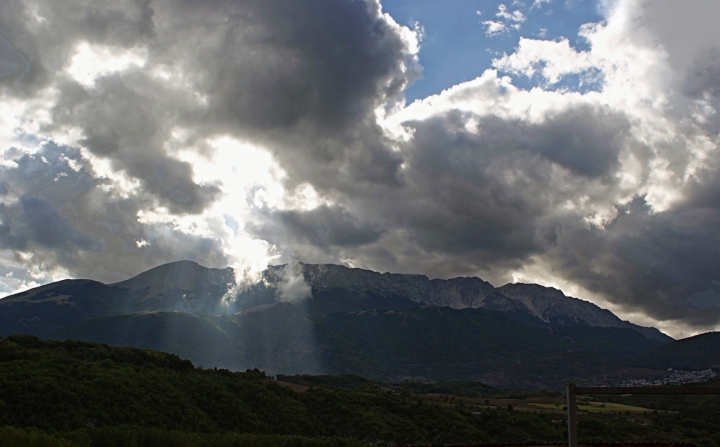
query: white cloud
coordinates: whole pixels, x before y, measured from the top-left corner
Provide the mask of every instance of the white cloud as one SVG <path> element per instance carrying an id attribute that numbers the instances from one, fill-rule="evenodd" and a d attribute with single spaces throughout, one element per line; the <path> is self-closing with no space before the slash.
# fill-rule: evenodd
<path id="1" fill-rule="evenodd" d="M 518 22 L 523 22 L 527 19 L 520 10 L 517 10 L 510 12 L 504 4 L 500 4 L 498 7 L 498 11 L 495 15 L 507 21 Z"/>
<path id="2" fill-rule="evenodd" d="M 534 0 L 532 5 L 531 8 L 540 8 L 544 5 L 542 4 L 549 4 L 553 1 L 551 0 Z"/>
<path id="3" fill-rule="evenodd" d="M 522 21 L 523 22 L 527 19 L 520 10 L 509 11 L 506 5 L 500 3 L 496 16 L 504 20 L 505 22 L 489 20 L 481 22 L 485 27 L 487 36 L 492 37 L 509 31 L 509 29 L 520 30 Z"/>
<path id="4" fill-rule="evenodd" d="M 521 37 L 516 51 L 510 55 L 505 55 L 501 58 L 493 61 L 493 66 L 502 71 L 531 77 L 538 71 L 549 84 L 557 84 L 564 75 L 581 73 L 597 66 L 597 60 L 591 60 L 592 54 L 588 52 L 579 52 L 570 47 L 569 41 L 564 38 L 558 41 L 536 40 Z"/>
<path id="5" fill-rule="evenodd" d="M 498 35 L 507 31 L 507 27 L 504 23 L 497 21 L 488 20 L 481 23 L 486 27 L 486 35 L 491 37 Z"/>

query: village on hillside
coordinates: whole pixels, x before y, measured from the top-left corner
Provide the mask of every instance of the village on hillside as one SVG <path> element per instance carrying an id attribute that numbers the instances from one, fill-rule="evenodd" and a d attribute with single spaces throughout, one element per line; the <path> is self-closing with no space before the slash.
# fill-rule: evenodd
<path id="1" fill-rule="evenodd" d="M 621 382 L 616 386 L 625 387 L 649 386 L 670 385 L 676 385 L 706 381 L 716 377 L 716 373 L 712 369 L 708 369 L 696 371 L 692 371 L 674 370 L 670 367 L 667 371 L 667 375 L 661 379 L 628 379 Z"/>

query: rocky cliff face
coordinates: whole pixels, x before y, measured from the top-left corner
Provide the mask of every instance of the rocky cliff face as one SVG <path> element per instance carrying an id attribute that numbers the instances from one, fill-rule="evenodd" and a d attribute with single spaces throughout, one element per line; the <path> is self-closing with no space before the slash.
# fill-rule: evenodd
<path id="1" fill-rule="evenodd" d="M 478 308 L 506 312 L 524 312 L 524 306 L 519 301 L 498 293 L 492 285 L 478 278 L 456 278 L 448 280 L 435 279 L 431 280 L 425 275 L 414 275 L 383 273 L 328 264 L 322 265 L 302 264 L 302 273 L 313 294 L 333 289 L 348 289 L 390 297 L 403 297 L 420 304 L 456 308 Z"/>
<path id="2" fill-rule="evenodd" d="M 313 296 L 324 291 L 335 290 L 355 290 L 366 294 L 373 293 L 388 297 L 403 297 L 420 304 L 449 307 L 456 309 L 473 308 L 516 314 L 525 314 L 546 324 L 555 326 L 564 325 L 583 325 L 601 327 L 622 327 L 632 329 L 649 338 L 667 342 L 673 340 L 655 328 L 646 328 L 622 320 L 608 310 L 586 301 L 567 296 L 560 290 L 533 284 L 510 284 L 497 288 L 478 278 L 430 279 L 423 275 L 389 274 L 335 265 L 323 265 L 299 264 L 305 280 L 313 292 Z M 278 266 L 268 268 L 275 272 L 281 271 L 285 266 Z"/>
<path id="3" fill-rule="evenodd" d="M 667 342 L 672 341 L 672 339 L 655 328 L 642 327 L 620 319 L 610 311 L 602 308 L 590 302 L 567 296 L 560 290 L 535 284 L 508 284 L 497 289 L 500 293 L 520 301 L 526 306 L 527 310 L 537 318 L 549 324 L 556 325 L 583 325 L 599 327 L 617 327 L 633 329 L 647 337 Z"/>

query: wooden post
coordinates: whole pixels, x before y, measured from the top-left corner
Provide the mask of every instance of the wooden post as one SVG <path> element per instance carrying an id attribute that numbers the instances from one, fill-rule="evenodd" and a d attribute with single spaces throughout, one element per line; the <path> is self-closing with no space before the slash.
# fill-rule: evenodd
<path id="1" fill-rule="evenodd" d="M 567 404 L 568 430 L 568 447 L 578 447 L 577 429 L 576 408 L 576 387 L 574 383 L 569 383 L 567 389 Z"/>

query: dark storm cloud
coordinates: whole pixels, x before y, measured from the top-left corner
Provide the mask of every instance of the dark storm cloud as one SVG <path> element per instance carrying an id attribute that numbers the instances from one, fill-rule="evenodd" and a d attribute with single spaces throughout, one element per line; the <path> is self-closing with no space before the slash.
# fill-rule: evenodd
<path id="1" fill-rule="evenodd" d="M 641 310 L 657 320 L 677 320 L 699 328 L 713 328 L 720 320 L 720 295 L 714 296 L 714 308 L 701 309 L 693 305 L 693 296 L 718 288 L 715 283 L 719 280 L 718 263 L 720 256 L 720 236 L 717 231 L 720 224 L 720 209 L 688 208 L 652 214 L 643 198 L 638 198 L 621 211 L 616 219 L 603 230 L 596 228 L 566 228 L 562 243 L 549 253 L 557 268 L 568 277 L 593 291 L 602 293 L 628 309 Z"/>
<path id="2" fill-rule="evenodd" d="M 51 121 L 44 122 L 41 132 L 81 135 L 75 142 L 98 158 L 109 160 L 111 169 L 139 182 L 130 195 L 107 192 L 113 182 L 81 180 L 84 171 L 65 170 L 63 181 L 81 189 L 78 195 L 43 197 L 54 188 L 40 188 L 19 170 L 8 169 L 4 173 L 14 194 L 42 200 L 81 232 L 106 241 L 101 260 L 80 249 L 83 267 L 72 266 L 73 271 L 83 275 L 100 265 L 103 269 L 136 273 L 148 265 L 185 257 L 216 266 L 228 261 L 217 240 L 184 234 L 169 225 L 138 223 L 138 212 L 163 206 L 176 215 L 203 213 L 219 197 L 221 185 L 200 183 L 194 180 L 192 164 L 176 158 L 176 148 L 212 155 L 206 139 L 226 135 L 256 142 L 272 151 L 285 170 L 289 187 L 309 181 L 320 191 L 358 191 L 384 186 L 397 187 L 401 157 L 393 151 L 375 120 L 375 109 L 401 99 L 402 88 L 416 76 L 418 68 L 398 27 L 381 16 L 379 2 L 350 0 L 266 1 L 239 0 L 183 1 L 91 1 L 11 0 L 0 9 L 1 67 L 0 89 L 5 97 L 29 99 L 53 89 L 59 94 L 50 104 Z M 83 69 L 93 70 L 130 50 L 141 63 L 101 71 L 92 84 L 76 82 L 66 71 L 82 44 L 108 52 Z M 358 244 L 377 237 L 373 230 L 352 220 L 349 215 L 331 212 L 327 243 Z M 295 223 L 298 231 L 318 217 L 288 214 L 285 221 Z M 24 73 L 17 71 L 18 60 L 29 62 Z M 185 135 L 181 143 L 174 139 L 177 128 Z M 341 232 L 355 228 L 347 237 Z"/>
<path id="3" fill-rule="evenodd" d="M 19 207 L 14 209 L 3 205 L 0 211 L 2 222 L 2 241 L 3 247 L 18 250 L 26 249 L 29 242 L 38 244 L 43 247 L 65 252 L 76 250 L 102 251 L 103 247 L 100 242 L 77 230 L 69 220 L 64 218 L 45 201 L 30 197 L 19 197 Z"/>
<path id="4" fill-rule="evenodd" d="M 492 269 L 501 273 L 520 266 L 531 256 L 542 256 L 559 275 L 603 296 L 625 309 L 642 312 L 658 320 L 676 320 L 700 328 L 713 328 L 720 320 L 720 293 L 712 297 L 706 291 L 718 289 L 720 204 L 718 200 L 719 156 L 712 154 L 690 185 L 683 200 L 667 211 L 654 212 L 640 196 L 626 206 L 615 205 L 619 214 L 602 228 L 587 223 L 587 210 L 569 209 L 564 205 L 585 196 L 590 204 L 611 204 L 620 187 L 617 175 L 620 149 L 631 152 L 642 168 L 638 175 L 643 179 L 651 169 L 651 152 L 630 134 L 628 118 L 596 108 L 582 107 L 547 117 L 543 123 L 508 122 L 496 117 L 471 117 L 457 112 L 410 124 L 416 131 L 408 155 L 407 182 L 415 188 L 411 201 L 405 197 L 386 212 L 398 211 L 396 217 L 415 245 L 422 247 L 426 255 L 443 255 L 443 261 L 438 267 L 438 274 L 446 276 L 471 265 L 493 277 Z M 681 152 L 686 147 L 671 142 L 662 150 Z M 694 297 L 703 293 L 704 310 L 693 306 Z M 476 122 L 477 133 L 467 131 L 467 122 Z M 719 310 L 707 310 L 713 301 Z"/>
<path id="5" fill-rule="evenodd" d="M 173 125 L 182 121 L 182 114 L 187 112 L 189 107 L 187 99 L 151 81 L 146 74 L 138 71 L 122 76 L 108 76 L 97 82 L 97 88 L 88 90 L 73 82 L 63 83 L 63 93 L 53 110 L 54 124 L 58 126 L 82 126 L 84 138 L 78 142 L 97 156 L 110 158 L 115 168 L 141 181 L 144 191 L 159 199 L 173 213 L 199 213 L 215 199 L 220 190 L 214 185 L 199 185 L 193 181 L 191 165 L 168 156 L 164 147 Z M 158 109 L 164 104 L 168 106 L 163 110 Z"/>
<path id="6" fill-rule="evenodd" d="M 398 201 L 385 209 L 411 236 L 415 243 L 432 251 L 454 253 L 484 252 L 486 261 L 522 258 L 541 251 L 555 240 L 553 225 L 548 219 L 560 213 L 557 209 L 562 203 L 582 192 L 593 194 L 611 189 L 614 182 L 609 176 L 617 163 L 619 147 L 626 138 L 627 123 L 624 117 L 589 107 L 579 107 L 547 118 L 543 123 L 529 123 L 518 120 L 505 120 L 495 116 L 475 116 L 454 112 L 422 122 L 407 123 L 415 130 L 414 139 L 406 150 L 407 164 L 405 181 L 412 186 Z"/>
<path id="7" fill-rule="evenodd" d="M 376 225 L 364 222 L 353 216 L 343 207 L 321 206 L 309 211 L 278 211 L 269 216 L 272 222 L 271 224 L 251 229 L 256 234 L 269 240 L 276 239 L 278 234 L 282 234 L 292 243 L 309 244 L 326 251 L 333 247 L 348 248 L 366 245 L 377 241 L 384 231 Z"/>
<path id="8" fill-rule="evenodd" d="M 369 113 L 385 99 L 397 96 L 407 81 L 401 65 L 407 59 L 405 44 L 387 22 L 378 16 L 377 5 L 363 1 L 316 0 L 294 2 L 257 0 L 243 1 L 169 2 L 158 8 L 168 17 L 180 17 L 180 22 L 217 26 L 218 20 L 225 17 L 233 19 L 219 30 L 222 40 L 212 48 L 224 57 L 208 61 L 208 54 L 192 53 L 193 63 L 210 62 L 211 68 L 200 82 L 206 90 L 213 93 L 211 109 L 217 118 L 228 120 L 233 124 L 263 129 L 291 127 L 304 123 L 340 134 L 370 117 Z"/>
<path id="9" fill-rule="evenodd" d="M 29 61 L 31 68 L 27 75 L 3 77 L 6 94 L 28 96 L 53 83 L 62 93 L 53 111 L 53 131 L 80 127 L 85 137 L 77 142 L 98 156 L 111 159 L 114 167 L 141 181 L 143 189 L 175 214 L 199 213 L 217 198 L 218 186 L 198 184 L 192 179 L 192 166 L 173 157 L 166 146 L 175 125 L 192 130 L 195 142 L 214 134 L 232 134 L 261 141 L 287 166 L 290 181 L 301 182 L 309 176 L 347 178 L 354 182 L 397 184 L 396 173 L 400 161 L 388 148 L 374 119 L 375 108 L 395 99 L 414 75 L 406 66 L 414 62 L 397 30 L 379 15 L 379 6 L 371 1 L 308 0 L 295 2 L 275 1 L 154 1 L 90 2 L 79 0 L 67 2 L 15 0 L 0 12 L 0 28 L 11 44 Z M 90 88 L 58 76 L 81 41 L 130 51 L 141 47 L 148 57 L 142 69 L 131 69 L 101 78 Z M 182 73 L 182 88 L 150 75 L 156 67 Z"/>
<path id="10" fill-rule="evenodd" d="M 231 134 L 267 145 L 287 168 L 290 183 L 302 183 L 309 177 L 329 179 L 318 188 L 356 187 L 349 182 L 397 184 L 396 173 L 401 160 L 391 151 L 375 121 L 375 108 L 398 99 L 404 86 L 417 75 L 412 54 L 396 28 L 379 15 L 379 5 L 372 0 L 244 1 L 153 1 L 92 2 L 77 0 L 67 2 L 14 0 L 0 17 L 0 27 L 16 49 L 26 56 L 32 67 L 29 74 L 6 79 L 7 94 L 27 95 L 54 82 L 62 94 L 53 111 L 53 124 L 56 132 L 80 126 L 85 137 L 78 142 L 100 157 L 111 158 L 115 167 L 140 180 L 144 188 L 175 213 L 199 213 L 217 198 L 216 186 L 195 184 L 190 166 L 171 157 L 165 147 L 174 126 L 192 129 L 192 142 L 217 134 Z M 81 41 L 122 49 L 142 49 L 148 57 L 143 68 L 107 75 L 90 88 L 53 76 L 69 65 L 69 59 Z M 150 75 L 157 68 L 181 73 L 180 86 Z"/>
<path id="11" fill-rule="evenodd" d="M 53 82 L 57 72 L 65 66 L 74 46 L 81 41 L 125 47 L 132 47 L 152 35 L 152 11 L 149 0 L 139 0 L 117 1 L 103 0 L 90 2 L 79 0 L 71 0 L 66 2 L 7 0 L 0 11 L 0 33 L 25 60 L 30 65 L 23 74 L 11 76 L 0 79 L 0 86 L 4 87 L 5 94 L 27 97 Z"/>
<path id="12" fill-rule="evenodd" d="M 337 241 L 317 237 L 294 219 L 276 219 L 286 230 L 264 235 L 268 240 L 288 245 L 293 257 L 313 262 L 328 261 L 323 253 L 331 252 L 336 259 L 352 258 L 357 263 L 380 270 L 416 272 L 445 277 L 476 273 L 499 284 L 508 280 L 507 271 L 519 268 L 536 255 L 546 260 L 556 274 L 602 296 L 628 311 L 640 311 L 660 321 L 676 321 L 698 328 L 713 328 L 720 320 L 720 278 L 718 274 L 720 205 L 717 199 L 718 157 L 710 156 L 681 201 L 669 211 L 654 212 L 640 195 L 625 206 L 613 204 L 622 188 L 618 176 L 620 153 L 631 154 L 639 165 L 638 177 L 644 180 L 652 169 L 652 151 L 632 135 L 628 118 L 600 107 L 580 106 L 546 116 L 542 122 L 532 122 L 454 111 L 407 123 L 414 135 L 403 149 L 402 187 L 374 196 L 357 195 L 341 199 L 362 216 L 381 223 L 385 230 L 378 241 L 349 249 Z M 600 228 L 586 221 L 595 205 L 603 204 L 617 209 L 617 215 Z M 670 141 L 661 150 L 670 154 L 687 150 L 683 142 Z M 568 203 L 579 203 L 578 197 L 586 197 L 589 208 L 567 208 Z M 309 226 L 318 230 L 332 220 L 325 217 Z M 677 170 L 685 169 L 688 160 L 676 161 Z"/>
<path id="13" fill-rule="evenodd" d="M 378 184 L 396 185 L 400 158 L 391 151 L 376 122 L 375 109 L 398 98 L 404 86 L 417 76 L 409 49 L 396 30 L 379 14 L 378 5 L 371 1 L 312 0 L 308 1 L 170 2 L 155 6 L 157 16 L 162 15 L 165 25 L 192 34 L 191 39 L 200 43 L 197 51 L 183 51 L 177 63 L 185 67 L 204 67 L 194 80 L 198 90 L 208 93 L 208 106 L 202 122 L 212 131 L 228 133 L 256 140 L 271 150 L 288 172 L 290 185 L 311 180 L 321 190 L 353 190 Z M 187 31 L 187 24 L 194 24 L 192 31 Z"/>
<path id="14" fill-rule="evenodd" d="M 493 115 L 477 116 L 471 113 L 452 111 L 405 124 L 414 136 L 400 151 L 404 161 L 400 188 L 388 188 L 375 194 L 351 193 L 337 195 L 340 202 L 349 204 L 358 221 L 363 218 L 376 223 L 383 231 L 370 227 L 372 237 L 352 248 L 334 235 L 341 232 L 351 237 L 357 233 L 357 225 L 337 224 L 338 219 L 322 207 L 308 213 L 289 212 L 276 215 L 272 226 L 263 227 L 262 237 L 287 249 L 295 258 L 311 262 L 328 262 L 327 253 L 332 253 L 335 259 L 352 258 L 373 268 L 407 272 L 422 272 L 431 276 L 447 277 L 480 273 L 491 279 L 502 278 L 507 269 L 519 267 L 532 256 L 544 253 L 558 244 L 562 227 L 566 225 L 587 226 L 583 215 L 566 211 L 562 205 L 580 195 L 602 199 L 618 187 L 614 175 L 621 146 L 627 145 L 629 124 L 624 116 L 599 107 L 579 106 L 550 116 L 541 122 L 529 122 L 517 119 L 503 119 Z"/>
<path id="15" fill-rule="evenodd" d="M 61 202 L 66 199 L 77 197 L 86 189 L 99 183 L 85 170 L 73 171 L 68 164 L 69 157 L 79 157 L 78 151 L 69 150 L 65 155 L 57 146 L 47 145 L 37 154 L 23 156 L 16 160 L 17 168 L 0 168 L 0 176 L 3 180 L 4 199 L 0 207 L 0 220 L 2 220 L 0 243 L 4 248 L 23 251 L 33 244 L 53 251 L 64 260 L 73 262 L 79 250 L 100 253 L 104 250 L 104 244 L 102 239 L 92 237 L 77 228 L 70 219 L 62 216 L 48 201 Z M 73 173 L 73 178 L 68 176 L 68 172 Z M 13 200 L 9 195 L 15 196 L 17 200 Z M 36 193 L 29 196 L 26 192 Z"/>
<path id="16" fill-rule="evenodd" d="M 138 211 L 152 208 L 153 200 L 140 197 L 118 197 L 106 189 L 107 180 L 98 177 L 77 149 L 45 143 L 36 153 L 20 155 L 15 159 L 16 167 L 0 167 L 0 178 L 4 187 L 3 202 L 0 206 L 0 243 L 3 248 L 22 253 L 32 253 L 39 255 L 23 261 L 25 275 L 30 266 L 43 266 L 43 270 L 62 267 L 75 277 L 92 277 L 109 281 L 123 279 L 130 275 L 166 262 L 191 258 L 212 266 L 226 266 L 227 258 L 216 239 L 185 234 L 163 224 L 142 224 L 138 222 Z M 145 241 L 150 245 L 139 247 L 139 241 Z M 19 273 L 15 273 L 16 279 L 23 276 Z"/>

